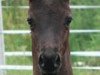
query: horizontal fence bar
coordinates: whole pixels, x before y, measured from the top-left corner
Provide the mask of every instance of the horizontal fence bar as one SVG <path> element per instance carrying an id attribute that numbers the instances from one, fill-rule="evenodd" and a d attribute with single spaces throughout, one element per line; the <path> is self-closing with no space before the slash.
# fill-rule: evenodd
<path id="1" fill-rule="evenodd" d="M 0 65 L 0 69 L 3 70 L 32 70 L 32 66 L 28 66 L 18 65 Z"/>
<path id="2" fill-rule="evenodd" d="M 30 32 L 30 30 L 2 30 L 4 31 L 0 32 L 0 34 L 29 34 Z"/>
<path id="3" fill-rule="evenodd" d="M 100 30 L 91 30 L 87 29 L 89 30 L 70 30 L 70 33 L 100 33 Z"/>
<path id="4" fill-rule="evenodd" d="M 70 8 L 75 9 L 95 9 L 100 8 L 99 4 L 98 6 L 94 5 L 88 6 L 90 5 L 70 5 Z M 15 8 L 16 7 L 22 9 L 28 9 L 30 7 L 28 6 L 2 6 L 2 8 Z"/>
<path id="5" fill-rule="evenodd" d="M 30 32 L 30 30 L 2 30 L 4 31 L 0 32 L 0 34 L 29 34 Z M 70 30 L 70 33 L 100 33 L 100 30 Z"/>
<path id="6" fill-rule="evenodd" d="M 7 9 L 12 8 L 16 8 L 14 7 L 21 9 L 28 9 L 30 7 L 28 6 L 3 6 L 1 7 Z"/>
<path id="7" fill-rule="evenodd" d="M 18 65 L 0 65 L 0 69 L 3 70 L 32 70 L 33 68 L 32 67 L 34 66 L 30 66 Z M 100 70 L 100 66 L 95 67 L 91 66 L 84 66 L 82 67 L 71 67 L 74 69 L 78 69 L 91 70 Z"/>
<path id="8" fill-rule="evenodd" d="M 92 56 L 99 57 L 100 57 L 100 51 L 78 51 L 76 52 L 71 52 L 71 55 L 76 56 L 87 56 L 85 57 L 89 56 L 91 56 L 94 57 Z"/>
<path id="9" fill-rule="evenodd" d="M 76 52 L 71 52 L 71 55 L 74 56 L 83 56 L 88 57 L 89 56 L 94 57 L 92 56 L 99 57 L 100 57 L 100 51 L 74 51 Z M 32 52 L 5 52 L 5 54 L 4 52 L 5 56 L 32 56 Z"/>
<path id="10" fill-rule="evenodd" d="M 32 56 L 32 52 L 5 52 L 5 54 L 4 52 L 5 56 Z"/>
<path id="11" fill-rule="evenodd" d="M 100 66 L 97 67 L 93 67 L 87 66 L 85 67 L 73 67 L 73 69 L 77 69 L 88 70 L 100 70 Z"/>
<path id="12" fill-rule="evenodd" d="M 100 6 L 95 6 L 83 5 L 77 5 L 75 6 L 70 6 L 70 8 L 75 9 L 95 9 L 100 8 Z"/>

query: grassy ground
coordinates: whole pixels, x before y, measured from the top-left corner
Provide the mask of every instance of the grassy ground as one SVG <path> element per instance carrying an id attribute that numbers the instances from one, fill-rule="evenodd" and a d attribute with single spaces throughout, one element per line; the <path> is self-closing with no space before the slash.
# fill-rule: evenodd
<path id="1" fill-rule="evenodd" d="M 4 29 L 7 30 L 25 30 L 29 29 L 29 27 L 26 21 L 27 17 L 27 9 L 18 9 L 17 6 L 21 6 L 28 5 L 28 0 L 3 0 L 3 5 L 6 6 L 14 6 L 14 8 L 6 8 L 8 9 L 3 8 L 3 17 Z M 71 29 L 100 29 L 100 10 L 98 9 L 74 9 L 72 10 L 73 22 L 71 24 Z M 100 35 L 99 33 L 97 34 L 70 34 L 70 47 L 72 51 L 85 51 L 85 50 L 89 51 L 93 51 L 100 50 Z M 5 35 L 5 50 L 8 51 L 31 51 L 31 41 L 30 34 L 25 35 L 25 34 L 21 35 Z M 72 55 L 72 62 L 73 66 L 77 66 L 78 65 L 74 63 L 80 61 L 84 63 L 84 65 L 95 66 L 100 66 L 100 58 L 92 57 L 73 57 Z M 24 57 L 6 57 L 6 64 L 11 65 L 11 64 L 16 65 L 32 65 L 32 59 L 31 57 L 27 57 L 23 56 Z M 100 5 L 100 1 L 98 0 L 76 0 L 71 0 L 71 4 L 74 5 Z M 76 70 L 74 69 L 73 71 L 74 75 L 100 75 L 100 70 Z M 32 75 L 32 71 L 7 71 L 7 75 Z"/>

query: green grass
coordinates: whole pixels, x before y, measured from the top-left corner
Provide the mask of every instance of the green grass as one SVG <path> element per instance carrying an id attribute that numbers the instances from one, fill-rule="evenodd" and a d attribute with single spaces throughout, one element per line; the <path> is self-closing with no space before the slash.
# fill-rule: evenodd
<path id="1" fill-rule="evenodd" d="M 5 64 L 12 65 L 10 64 L 15 65 L 32 65 L 32 57 L 20 56 L 22 57 L 17 57 L 13 56 L 15 57 L 6 57 L 6 61 L 7 63 Z"/>
<path id="2" fill-rule="evenodd" d="M 99 75 L 100 73 L 100 71 L 98 70 L 73 70 L 74 75 Z"/>
<path id="3" fill-rule="evenodd" d="M 4 29 L 7 30 L 29 30 L 29 27 L 26 21 L 26 20 L 28 16 L 28 10 L 26 9 L 18 9 L 17 6 L 21 6 L 28 5 L 28 0 L 3 0 L 2 4 L 5 6 L 14 6 L 14 8 L 7 9 L 3 9 L 3 17 Z M 73 22 L 71 24 L 71 29 L 100 29 L 100 10 L 98 9 L 74 9 L 72 10 Z M 95 34 L 95 33 L 93 34 L 70 34 L 70 47 L 72 51 L 86 51 L 84 50 L 93 51 L 100 50 L 100 35 L 99 33 Z M 5 43 L 5 50 L 8 51 L 31 51 L 31 39 L 30 34 L 25 35 L 27 34 L 20 35 L 16 34 L 18 35 L 4 35 Z M 32 65 L 32 57 L 28 57 L 22 56 L 24 57 L 6 57 L 6 64 L 11 65 Z M 100 66 L 100 58 L 94 57 L 73 57 L 72 55 L 72 65 L 74 66 L 78 66 L 73 63 L 80 61 L 85 63 L 85 65 L 94 66 Z M 71 0 L 71 4 L 74 5 L 100 5 L 100 0 Z M 98 75 L 100 74 L 100 70 L 77 70 L 73 69 L 73 71 L 74 75 Z M 32 75 L 32 71 L 14 71 L 10 70 L 12 71 L 7 71 L 7 75 Z"/>
<path id="4" fill-rule="evenodd" d="M 86 50 L 89 51 L 99 50 L 100 49 L 100 45 L 99 47 L 100 43 L 99 40 L 100 42 L 99 36 L 100 38 L 100 34 L 99 33 L 97 34 L 94 33 L 90 34 L 89 33 L 87 34 L 83 33 L 85 34 L 70 34 L 70 46 L 71 50 L 76 51 L 76 50 L 81 51 L 79 50 L 84 51 Z"/>
<path id="5" fill-rule="evenodd" d="M 32 72 L 33 71 L 21 71 L 15 70 L 17 71 L 10 70 L 12 71 L 7 71 L 7 75 L 33 75 Z"/>
<path id="6" fill-rule="evenodd" d="M 76 5 L 100 5 L 99 1 L 100 2 L 99 0 L 76 0 L 78 1 L 74 0 L 70 0 L 71 4 Z"/>
<path id="7" fill-rule="evenodd" d="M 12 8 L 9 9 L 3 9 L 3 16 L 4 20 L 3 21 L 4 25 L 4 29 L 7 30 L 15 30 L 13 29 L 17 30 L 20 30 L 29 29 L 27 22 L 27 16 L 28 18 L 27 13 L 28 10 L 24 9 Z"/>
<path id="8" fill-rule="evenodd" d="M 15 35 L 5 35 L 5 42 L 6 46 L 5 47 L 6 51 L 31 51 L 31 38 L 29 34 L 26 35 L 24 34 L 21 35 L 19 34 Z"/>

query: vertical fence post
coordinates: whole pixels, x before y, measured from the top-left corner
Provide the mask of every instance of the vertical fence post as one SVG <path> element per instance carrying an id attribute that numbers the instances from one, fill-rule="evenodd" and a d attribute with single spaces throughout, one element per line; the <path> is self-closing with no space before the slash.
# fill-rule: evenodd
<path id="1" fill-rule="evenodd" d="M 4 65 L 5 60 L 4 62 L 5 59 L 4 52 L 4 34 L 2 34 L 3 29 L 3 25 L 2 12 L 2 0 L 0 0 L 0 30 L 1 34 L 0 35 L 0 65 Z M 4 75 L 4 71 L 2 70 L 0 70 L 0 75 Z"/>

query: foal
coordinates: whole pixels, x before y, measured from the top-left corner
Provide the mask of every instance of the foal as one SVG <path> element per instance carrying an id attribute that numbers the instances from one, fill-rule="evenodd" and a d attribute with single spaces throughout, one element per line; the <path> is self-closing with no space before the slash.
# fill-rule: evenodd
<path id="1" fill-rule="evenodd" d="M 32 39 L 32 47 L 33 65 L 33 69 L 34 74 L 32 75 L 72 75 L 72 70 L 71 65 L 70 58 L 69 41 L 68 43 L 69 37 L 69 25 L 72 19 L 70 10 L 69 5 L 69 0 L 29 0 L 29 15 L 28 22 L 30 26 Z"/>

